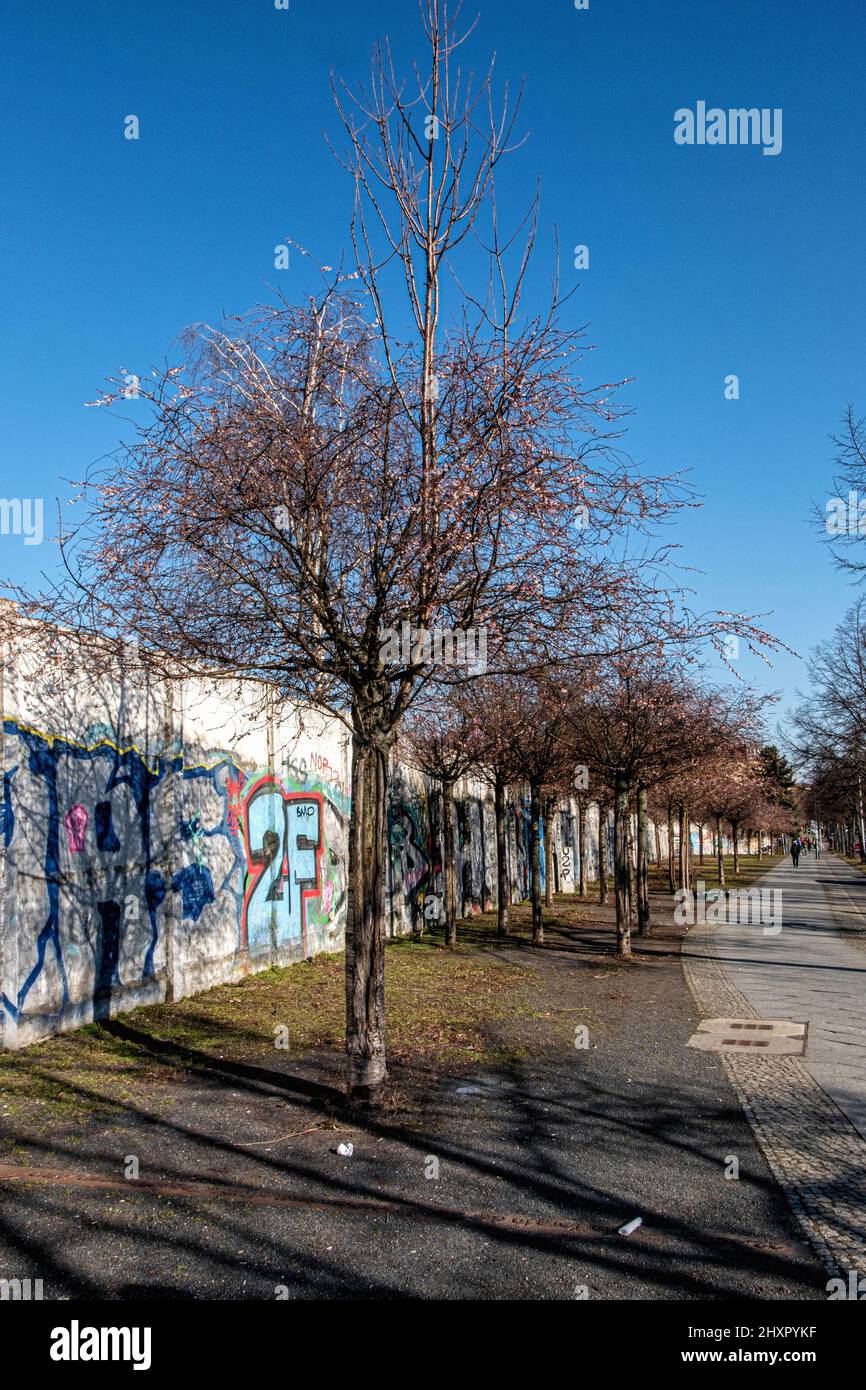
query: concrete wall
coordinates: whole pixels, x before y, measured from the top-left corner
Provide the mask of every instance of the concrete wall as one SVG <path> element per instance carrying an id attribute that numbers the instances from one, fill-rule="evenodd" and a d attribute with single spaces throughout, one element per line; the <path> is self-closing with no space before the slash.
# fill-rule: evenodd
<path id="1" fill-rule="evenodd" d="M 344 726 L 315 712 L 261 715 L 261 692 L 191 681 L 168 685 L 145 675 L 95 674 L 80 653 L 47 669 L 23 639 L 4 651 L 2 697 L 2 901 L 0 905 L 0 1014 L 3 1046 L 13 1048 L 144 1003 L 175 999 L 256 970 L 341 948 L 345 924 L 350 745 Z M 389 814 L 388 931 L 397 935 L 439 920 L 442 913 L 442 812 L 439 791 L 414 769 L 397 764 L 392 771 Z M 465 915 L 494 907 L 497 896 L 492 792 L 483 781 L 467 778 L 456 787 L 455 848 L 459 913 Z M 518 791 L 511 796 L 508 817 L 512 902 L 528 895 L 529 803 Z M 558 891 L 574 891 L 578 872 L 576 805 L 570 801 L 556 813 L 552 870 Z M 597 877 L 597 808 L 590 809 L 589 878 Z"/>

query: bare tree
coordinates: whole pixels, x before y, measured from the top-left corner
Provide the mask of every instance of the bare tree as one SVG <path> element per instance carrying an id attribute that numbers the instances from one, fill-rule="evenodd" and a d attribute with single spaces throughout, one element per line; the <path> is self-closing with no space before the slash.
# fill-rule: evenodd
<path id="1" fill-rule="evenodd" d="M 475 706 L 481 730 L 480 740 L 490 767 L 500 769 L 500 779 L 528 784 L 530 795 L 530 890 L 532 905 L 532 938 L 535 945 L 544 943 L 541 891 L 542 865 L 544 865 L 548 888 L 553 880 L 550 829 L 554 809 L 573 778 L 575 761 L 573 738 L 559 683 L 551 674 L 540 673 L 505 676 L 479 683 L 481 699 Z"/>
<path id="2" fill-rule="evenodd" d="M 352 737 L 352 799 L 346 951 L 347 1087 L 352 1099 L 374 1101 L 386 1076 L 383 936 L 386 872 L 386 785 L 394 738 L 419 689 L 432 680 L 477 676 L 480 663 L 454 661 L 454 635 L 483 631 L 495 649 L 517 651 L 524 662 L 557 643 L 567 612 L 571 641 L 587 641 L 623 603 L 640 604 L 643 587 L 636 567 L 614 562 L 605 543 L 627 528 L 647 526 L 679 505 L 665 479 L 636 479 L 615 447 L 617 412 L 610 383 L 586 387 L 575 373 L 583 337 L 559 327 L 557 293 L 542 313 L 524 314 L 520 305 L 536 222 L 531 209 L 523 246 L 501 232 L 493 179 L 513 140 L 515 108 L 507 92 L 498 115 L 491 72 L 473 89 L 454 58 L 464 40 L 441 0 L 422 5 L 427 53 L 409 88 L 397 78 L 387 43 L 376 48 L 369 92 L 336 91 L 357 198 L 351 233 L 355 263 L 304 305 L 279 303 L 218 328 L 199 325 L 183 338 L 185 359 L 141 379 L 131 442 L 84 483 L 85 520 L 62 540 L 67 577 L 38 596 L 20 595 L 27 612 L 73 629 L 133 640 L 165 677 L 202 673 L 268 684 L 268 701 L 313 702 L 346 722 Z M 101 394 L 100 403 L 128 408 L 125 371 Z"/>
<path id="3" fill-rule="evenodd" d="M 825 813 L 839 818 L 842 824 L 855 826 L 861 846 L 866 846 L 866 674 L 866 600 L 857 599 L 829 639 L 819 644 L 808 660 L 808 668 L 812 689 L 792 715 L 787 737 L 788 747 L 810 782 L 815 799 Z M 847 836 L 853 849 L 854 832 Z"/>
<path id="4" fill-rule="evenodd" d="M 828 544 L 837 568 L 852 575 L 859 584 L 866 575 L 866 556 L 863 549 L 866 536 L 866 418 L 857 416 L 853 406 L 849 403 L 844 414 L 840 433 L 831 437 L 836 451 L 833 483 L 837 496 L 829 502 L 824 510 L 816 509 L 815 521 L 824 541 Z"/>
<path id="5" fill-rule="evenodd" d="M 369 91 L 334 90 L 347 141 L 342 159 L 354 183 L 353 262 L 303 305 L 276 304 L 218 328 L 197 325 L 182 340 L 186 358 L 140 381 L 131 442 L 85 480 L 83 524 L 61 537 L 67 576 L 38 596 L 20 595 L 28 613 L 79 631 L 107 633 L 123 651 L 130 638 L 166 678 L 201 673 L 267 685 L 266 702 L 312 702 L 346 722 L 353 741 L 346 950 L 347 1090 L 353 1100 L 374 1102 L 386 1077 L 384 970 L 387 780 L 394 739 L 419 690 L 435 679 L 472 679 L 484 663 L 454 658 L 454 635 L 480 632 L 508 667 L 548 659 L 563 643 L 590 652 L 617 614 L 639 613 L 668 586 L 658 572 L 666 551 L 625 563 L 610 542 L 649 529 L 683 502 L 676 479 L 640 479 L 617 449 L 619 415 L 611 382 L 587 387 L 576 373 L 584 335 L 561 327 L 558 289 L 540 312 L 523 310 L 526 272 L 535 239 L 535 207 L 530 209 L 523 242 L 500 228 L 494 178 L 514 141 L 515 104 L 507 93 L 497 106 L 491 70 L 477 87 L 461 73 L 456 56 L 466 37 L 442 0 L 423 0 L 426 58 L 406 85 L 397 75 L 387 43 L 375 49 Z M 129 409 L 125 371 L 109 382 L 99 402 Z"/>
<path id="6" fill-rule="evenodd" d="M 515 709 L 515 682 L 513 677 L 501 676 L 481 679 L 473 683 L 471 694 L 473 717 L 473 744 L 477 752 L 477 770 L 494 790 L 496 856 L 497 860 L 497 932 L 503 936 L 508 934 L 511 887 L 508 863 L 507 828 L 508 788 L 521 782 L 523 775 L 522 729 L 519 722 L 519 711 Z"/>
<path id="7" fill-rule="evenodd" d="M 476 735 L 477 722 L 467 701 L 460 698 L 459 692 L 450 692 L 422 712 L 416 712 L 411 718 L 401 742 L 401 750 L 406 758 L 439 784 L 442 803 L 443 865 L 445 922 L 445 945 L 455 948 L 457 940 L 455 853 L 454 787 L 477 763 L 481 744 Z"/>

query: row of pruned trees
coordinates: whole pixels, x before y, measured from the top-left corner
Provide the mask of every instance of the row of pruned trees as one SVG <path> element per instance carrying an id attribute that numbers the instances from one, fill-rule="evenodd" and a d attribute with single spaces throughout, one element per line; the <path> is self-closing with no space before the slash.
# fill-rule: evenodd
<path id="1" fill-rule="evenodd" d="M 762 703 L 751 692 L 704 684 L 659 658 L 619 653 L 581 668 L 481 677 L 467 687 L 453 688 L 408 717 L 400 752 L 440 785 L 443 806 L 445 931 L 448 945 L 457 941 L 453 837 L 453 792 L 458 779 L 473 770 L 493 788 L 495 809 L 499 932 L 507 935 L 509 896 L 506 838 L 506 798 L 510 788 L 528 789 L 531 835 L 530 884 L 533 942 L 543 942 L 542 857 L 549 870 L 554 813 L 564 798 L 574 796 L 578 805 L 579 895 L 586 896 L 587 812 L 590 799 L 599 805 L 599 890 L 602 902 L 607 896 L 607 826 L 613 810 L 613 867 L 618 956 L 630 956 L 632 930 L 648 935 L 651 927 L 649 886 L 650 822 L 667 821 L 670 887 L 691 887 L 690 824 L 710 825 L 715 833 L 719 880 L 724 887 L 723 835 L 730 826 L 736 865 L 742 831 L 758 834 L 759 853 L 764 834 L 780 834 L 791 825 L 790 774 L 772 747 L 760 748 Z M 546 873 L 547 895 L 552 898 L 552 874 Z M 679 864 L 674 865 L 673 846 L 679 840 Z"/>

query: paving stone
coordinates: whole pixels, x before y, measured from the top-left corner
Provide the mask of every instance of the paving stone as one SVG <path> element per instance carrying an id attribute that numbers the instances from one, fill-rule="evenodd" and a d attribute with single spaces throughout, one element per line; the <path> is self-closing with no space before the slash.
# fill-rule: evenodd
<path id="1" fill-rule="evenodd" d="M 721 1059 L 764 1154 L 810 1242 L 834 1278 L 866 1272 L 866 964 L 866 877 L 829 856 L 817 862 L 805 858 L 798 869 L 779 865 L 762 883 L 782 891 L 784 903 L 782 931 L 773 937 L 745 924 L 700 924 L 690 931 L 681 955 L 686 979 L 703 1016 L 745 1019 L 788 1017 L 808 1024 L 808 1040 L 804 1057 L 758 1055 L 757 1050 L 725 1050 Z"/>

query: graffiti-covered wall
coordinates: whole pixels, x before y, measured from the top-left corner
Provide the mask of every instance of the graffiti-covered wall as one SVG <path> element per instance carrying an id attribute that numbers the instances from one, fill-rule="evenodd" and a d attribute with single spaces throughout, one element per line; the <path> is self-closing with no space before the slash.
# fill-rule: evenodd
<path id="1" fill-rule="evenodd" d="M 343 724 L 314 711 L 262 714 L 262 692 L 186 680 L 167 683 L 143 673 L 92 673 L 80 651 L 46 669 L 23 638 L 5 650 L 2 668 L 2 873 L 0 877 L 0 1013 L 4 1047 L 16 1047 L 144 1003 L 172 1000 L 259 969 L 342 948 L 345 927 L 351 744 Z M 391 769 L 388 821 L 389 861 L 387 930 L 393 935 L 419 930 L 443 917 L 441 792 L 427 777 L 397 762 Z M 467 778 L 455 787 L 454 844 L 458 913 L 463 917 L 495 907 L 497 887 L 495 829 L 491 789 L 482 780 Z M 517 789 L 509 795 L 506 850 L 512 902 L 529 895 L 529 803 Z M 554 815 L 551 872 L 557 892 L 576 891 L 579 868 L 576 804 L 569 800 Z M 587 878 L 597 878 L 598 808 L 589 807 Z"/>
<path id="2" fill-rule="evenodd" d="M 410 767 L 396 763 L 390 776 L 388 826 L 390 852 L 389 871 L 389 930 L 394 934 L 419 930 L 426 924 L 439 922 L 443 915 L 443 815 L 441 791 L 430 779 Z M 481 779 L 463 778 L 454 788 L 454 845 L 457 912 L 461 917 L 492 909 L 496 903 L 496 850 L 493 802 L 490 787 Z M 516 876 L 511 874 L 513 890 L 517 892 Z"/>
<path id="3" fill-rule="evenodd" d="M 261 717 L 255 699 L 193 682 L 159 682 L 145 676 L 94 676 L 70 662 L 45 675 L 25 650 L 6 651 L 3 675 L 3 789 L 2 1012 L 5 1046 L 21 1046 L 39 1037 L 148 1002 L 175 998 L 258 969 L 341 947 L 345 917 L 348 810 L 348 743 L 341 725 L 308 710 L 303 717 Z"/>

